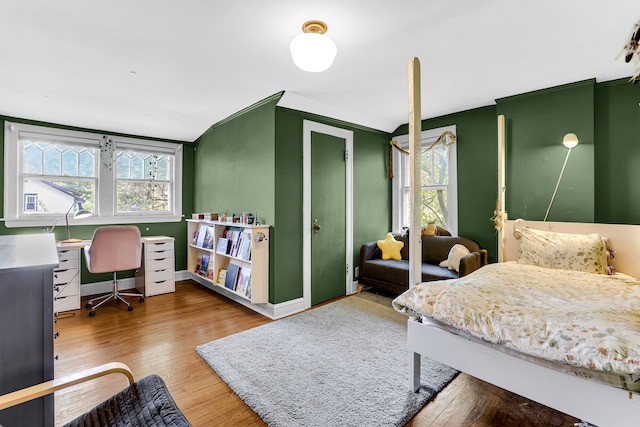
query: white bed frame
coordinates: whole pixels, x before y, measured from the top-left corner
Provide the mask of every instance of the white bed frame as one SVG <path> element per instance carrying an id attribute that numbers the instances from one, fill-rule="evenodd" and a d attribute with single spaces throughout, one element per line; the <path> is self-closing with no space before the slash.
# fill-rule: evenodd
<path id="1" fill-rule="evenodd" d="M 640 395 L 610 386 L 601 384 L 535 364 L 430 325 L 421 323 L 413 318 L 408 320 L 408 344 L 411 360 L 410 382 L 412 390 L 417 391 L 420 386 L 420 356 L 426 356 L 480 379 L 600 427 L 636 425 L 640 424 Z M 617 253 L 613 263 L 617 270 L 635 277 L 640 277 L 640 265 L 632 259 L 640 252 L 640 226 L 625 225 L 517 221 L 506 221 L 505 253 L 506 261 L 517 260 L 519 242 L 511 232 L 515 225 L 559 232 L 590 234 L 595 232 L 610 238 Z"/>

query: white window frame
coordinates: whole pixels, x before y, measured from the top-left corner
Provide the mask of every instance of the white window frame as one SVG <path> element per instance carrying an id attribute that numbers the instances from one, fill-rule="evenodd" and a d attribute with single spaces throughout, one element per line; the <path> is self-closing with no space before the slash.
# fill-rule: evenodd
<path id="1" fill-rule="evenodd" d="M 168 153 L 174 156 L 174 163 L 172 171 L 172 188 L 169 213 L 163 212 L 140 212 L 121 214 L 116 214 L 116 191 L 115 162 L 112 168 L 107 168 L 99 158 L 97 163 L 96 212 L 90 217 L 75 221 L 69 216 L 69 224 L 96 225 L 141 223 L 178 222 L 182 221 L 182 173 L 183 153 L 181 144 L 109 135 L 114 145 L 114 151 L 119 148 Z M 100 151 L 99 145 L 104 134 L 44 127 L 19 123 L 5 122 L 4 137 L 4 219 L 6 227 L 24 227 L 37 226 L 50 227 L 55 224 L 65 224 L 64 214 L 31 214 L 27 217 L 19 215 L 23 204 L 22 191 L 22 160 L 19 138 L 21 132 L 44 134 L 50 139 L 58 139 L 69 144 L 80 143 L 95 146 Z"/>
<path id="2" fill-rule="evenodd" d="M 404 169 L 403 165 L 408 164 L 408 162 L 402 162 L 400 156 L 406 156 L 394 149 L 392 165 L 393 165 L 394 177 L 392 181 L 392 202 L 393 206 L 392 219 L 392 223 L 393 231 L 401 234 L 403 225 L 402 222 L 403 214 L 408 208 L 404 202 L 402 184 L 409 171 Z M 457 189 L 457 142 L 449 146 L 448 155 L 448 182 L 447 187 L 448 229 L 454 237 L 458 235 L 458 212 Z M 421 145 L 423 149 L 432 145 L 446 130 L 456 135 L 456 125 L 449 126 L 426 130 L 421 132 Z M 402 149 L 409 150 L 409 135 L 401 135 L 393 138 Z"/>

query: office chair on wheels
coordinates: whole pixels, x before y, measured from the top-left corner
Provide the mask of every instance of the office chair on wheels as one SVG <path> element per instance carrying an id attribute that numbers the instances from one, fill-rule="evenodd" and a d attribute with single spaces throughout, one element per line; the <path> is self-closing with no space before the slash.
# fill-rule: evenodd
<path id="1" fill-rule="evenodd" d="M 119 292 L 116 274 L 119 271 L 136 269 L 141 266 L 142 246 L 140 231 L 136 226 L 106 226 L 96 228 L 90 244 L 84 248 L 87 269 L 92 273 L 113 272 L 113 292 L 92 299 L 84 306 L 91 309 L 88 316 L 95 317 L 95 309 L 110 300 L 123 301 L 130 312 L 134 308 L 123 296 L 139 297 L 139 302 L 144 302 L 144 295 L 140 293 L 126 292 Z"/>

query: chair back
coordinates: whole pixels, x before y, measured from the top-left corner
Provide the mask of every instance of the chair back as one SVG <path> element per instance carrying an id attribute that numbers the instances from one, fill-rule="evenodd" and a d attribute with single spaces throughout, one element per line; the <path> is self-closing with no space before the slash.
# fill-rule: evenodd
<path id="1" fill-rule="evenodd" d="M 141 266 L 142 246 L 140 231 L 136 226 L 103 226 L 95 229 L 90 245 L 86 247 L 84 251 L 88 270 L 93 273 L 114 272 L 119 271 L 136 269 Z"/>

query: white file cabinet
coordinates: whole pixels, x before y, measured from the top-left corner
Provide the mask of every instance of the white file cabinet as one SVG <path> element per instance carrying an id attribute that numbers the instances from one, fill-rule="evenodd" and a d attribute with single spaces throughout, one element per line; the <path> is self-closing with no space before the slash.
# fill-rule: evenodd
<path id="1" fill-rule="evenodd" d="M 70 248 L 58 247 L 57 250 L 59 262 L 59 267 L 54 269 L 53 278 L 53 302 L 53 306 L 54 312 L 59 312 L 80 309 L 80 248 Z"/>
<path id="2" fill-rule="evenodd" d="M 136 272 L 136 276 L 135 281 L 137 290 L 143 293 L 145 297 L 171 292 L 175 292 L 175 270 L 174 247 L 174 238 L 166 236 L 145 236 L 143 239 L 143 246 L 142 265 Z"/>

